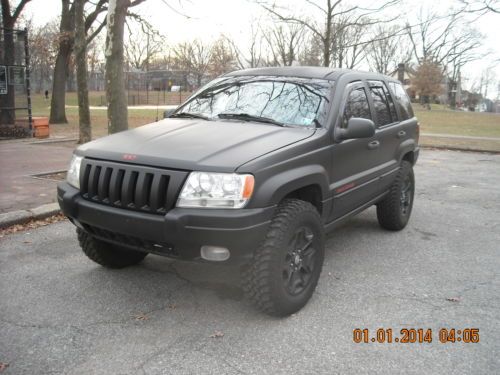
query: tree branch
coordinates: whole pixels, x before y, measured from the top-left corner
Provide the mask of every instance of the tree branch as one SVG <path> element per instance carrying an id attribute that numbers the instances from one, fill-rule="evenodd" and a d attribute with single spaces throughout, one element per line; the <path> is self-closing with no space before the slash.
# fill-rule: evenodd
<path id="1" fill-rule="evenodd" d="M 104 19 L 96 29 L 87 37 L 86 41 L 86 45 L 90 44 L 101 31 L 106 26 L 107 20 L 105 17 Z"/>
<path id="2" fill-rule="evenodd" d="M 16 8 L 12 16 L 13 22 L 16 22 L 26 4 L 32 0 L 21 0 L 17 7 Z"/>

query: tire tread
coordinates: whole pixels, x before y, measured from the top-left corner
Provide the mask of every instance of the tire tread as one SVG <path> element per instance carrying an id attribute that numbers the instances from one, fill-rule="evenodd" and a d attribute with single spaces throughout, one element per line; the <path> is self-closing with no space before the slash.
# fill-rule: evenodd
<path id="1" fill-rule="evenodd" d="M 318 222 L 321 222 L 320 216 L 316 208 L 309 203 L 298 199 L 287 199 L 278 206 L 267 233 L 258 249 L 254 253 L 253 260 L 249 266 L 243 271 L 242 278 L 243 283 L 242 288 L 246 295 L 259 310 L 270 315 L 281 316 L 286 315 L 274 301 L 270 284 L 270 277 L 272 273 L 272 269 L 273 256 L 291 224 L 290 218 L 309 212 L 317 217 Z M 317 279 L 311 289 L 314 290 L 317 283 Z"/>

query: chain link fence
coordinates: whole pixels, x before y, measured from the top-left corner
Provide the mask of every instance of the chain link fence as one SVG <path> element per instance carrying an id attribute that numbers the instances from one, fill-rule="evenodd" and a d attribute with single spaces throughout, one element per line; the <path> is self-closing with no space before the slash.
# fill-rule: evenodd
<path id="1" fill-rule="evenodd" d="M 30 94 L 29 77 L 29 58 L 27 30 L 21 30 L 0 28 L 0 137 L 26 137 L 32 135 L 31 100 Z"/>
<path id="2" fill-rule="evenodd" d="M 128 106 L 177 106 L 184 102 L 191 94 L 194 88 L 188 82 L 186 71 L 176 70 L 155 70 L 146 72 L 142 71 L 129 71 L 125 73 L 125 84 Z M 97 97 L 97 101 L 91 102 L 91 105 L 106 106 L 106 96 L 104 91 Z M 100 77 L 100 79 L 104 82 L 104 77 Z M 99 80 L 99 78 L 94 78 L 94 80 Z"/>

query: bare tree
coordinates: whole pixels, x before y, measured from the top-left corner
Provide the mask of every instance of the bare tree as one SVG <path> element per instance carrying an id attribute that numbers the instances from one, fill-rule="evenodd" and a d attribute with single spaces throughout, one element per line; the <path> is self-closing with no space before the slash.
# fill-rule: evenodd
<path id="1" fill-rule="evenodd" d="M 395 25 L 391 26 L 382 25 L 378 25 L 375 30 L 375 36 L 373 41 L 368 45 L 366 53 L 370 68 L 375 71 L 384 74 L 388 74 L 395 70 L 399 63 L 409 63 L 411 59 L 411 49 L 406 48 L 406 36 L 396 35 L 394 34 L 401 28 Z"/>
<path id="2" fill-rule="evenodd" d="M 484 69 L 483 70 L 481 74 L 479 88 L 479 93 L 484 97 L 482 98 L 487 98 L 489 90 L 492 85 L 494 86 L 496 82 L 496 74 L 494 69 L 496 68 L 496 64 L 492 64 Z"/>
<path id="3" fill-rule="evenodd" d="M 216 77 L 236 69 L 237 64 L 237 60 L 236 53 L 228 39 L 224 37 L 219 37 L 213 44 L 211 50 L 211 56 L 210 61 L 209 72 L 212 77 Z"/>
<path id="4" fill-rule="evenodd" d="M 58 34 L 56 22 L 51 22 L 39 27 L 29 27 L 29 34 L 30 36 L 29 41 L 31 78 L 32 86 L 35 92 L 39 93 L 50 85 L 57 51 L 57 40 Z"/>
<path id="5" fill-rule="evenodd" d="M 103 80 L 101 78 L 104 71 L 104 62 L 102 58 L 102 47 L 104 44 L 104 40 L 100 34 L 93 40 L 88 43 L 87 48 L 87 60 L 89 83 L 89 90 L 102 90 L 104 86 L 102 84 Z"/>
<path id="6" fill-rule="evenodd" d="M 465 20 L 462 12 L 457 12 L 442 16 L 434 12 L 428 12 L 421 8 L 417 15 L 417 24 L 412 26 L 407 25 L 407 32 L 411 45 L 413 55 L 417 61 L 431 61 L 444 66 L 449 59 L 459 53 L 478 48 L 481 44 L 481 35 L 475 31 L 470 33 L 470 27 L 463 27 Z"/>
<path id="7" fill-rule="evenodd" d="M 259 67 L 263 65 L 263 38 L 261 30 L 259 26 L 260 22 L 260 19 L 255 19 L 251 21 L 250 38 L 248 45 L 248 49 L 244 51 L 240 48 L 236 42 L 230 38 L 226 36 L 225 39 L 229 42 L 233 49 L 235 54 L 237 65 L 239 69 L 252 68 Z"/>
<path id="8" fill-rule="evenodd" d="M 351 25 L 352 17 L 348 15 L 342 15 L 339 19 L 336 28 L 338 31 L 333 35 L 332 42 L 332 63 L 335 67 L 353 69 L 364 56 L 368 43 L 363 43 L 363 37 L 370 32 L 369 28 L 372 23 L 372 21 L 368 19 L 359 19 L 358 21 Z"/>
<path id="9" fill-rule="evenodd" d="M 265 1 L 261 2 L 262 7 L 278 19 L 285 22 L 300 24 L 310 31 L 321 42 L 323 53 L 322 61 L 324 66 L 330 66 L 334 63 L 332 57 L 336 57 L 337 61 L 343 61 L 344 58 L 339 59 L 337 48 L 341 47 L 345 49 L 349 47 L 360 46 L 369 42 L 369 40 L 358 40 L 355 44 L 341 45 L 334 40 L 339 33 L 344 33 L 346 28 L 356 27 L 360 26 L 365 27 L 383 22 L 383 20 L 373 18 L 373 16 L 385 9 L 397 4 L 400 0 L 388 0 L 373 8 L 364 8 L 357 5 L 345 5 L 349 3 L 344 0 L 305 0 L 308 4 L 322 15 L 322 20 L 319 22 L 306 15 L 296 16 L 288 9 L 281 9 L 274 4 L 270 5 Z M 353 53 L 358 56 L 357 52 Z"/>
<path id="10" fill-rule="evenodd" d="M 106 94 L 108 105 L 108 133 L 114 133 L 128 129 L 128 115 L 124 75 L 123 69 L 124 65 L 124 35 L 125 21 L 127 14 L 129 8 L 138 5 L 146 0 L 109 0 L 108 12 L 106 20 L 107 24 L 106 49 L 105 51 L 106 65 Z"/>
<path id="11" fill-rule="evenodd" d="M 462 6 L 463 11 L 470 13 L 475 13 L 484 14 L 490 12 L 496 13 L 500 13 L 500 0 L 459 0 L 459 2 Z"/>
<path id="12" fill-rule="evenodd" d="M 305 35 L 305 28 L 303 25 L 295 23 L 280 23 L 274 27 L 264 31 L 263 36 L 271 53 L 272 57 L 270 64 L 276 66 L 291 66 L 296 61 L 297 61 L 304 43 Z"/>
<path id="13" fill-rule="evenodd" d="M 21 0 L 15 8 L 11 11 L 10 3 L 9 0 L 1 0 L 2 12 L 2 24 L 5 29 L 3 36 L 4 51 L 3 52 L 3 60 L 5 65 L 14 65 L 15 53 L 15 46 L 13 29 L 23 10 L 26 5 L 30 0 Z M 0 107 L 3 108 L 0 114 L 0 124 L 13 124 L 15 120 L 15 96 L 13 90 L 8 90 L 7 94 L 3 95 L 0 95 Z"/>
<path id="14" fill-rule="evenodd" d="M 318 39 L 316 35 L 309 33 L 309 34 L 304 43 L 304 48 L 301 53 L 299 57 L 299 62 L 300 60 L 301 65 L 312 66 L 319 66 L 323 65 L 322 57 L 323 57 L 322 45 L 320 40 Z"/>
<path id="15" fill-rule="evenodd" d="M 410 41 L 412 53 L 417 62 L 423 62 L 434 63 L 442 68 L 442 73 L 446 74 L 449 82 L 448 95 L 452 108 L 456 103 L 456 93 L 459 73 L 466 64 L 472 61 L 483 58 L 486 54 L 479 52 L 482 45 L 483 37 L 478 31 L 468 25 L 464 26 L 468 22 L 464 17 L 464 10 L 450 11 L 448 14 L 440 15 L 434 12 L 429 12 L 421 8 L 417 15 L 417 24 L 413 26 L 407 26 L 408 37 Z"/>
<path id="16" fill-rule="evenodd" d="M 197 87 L 201 86 L 204 75 L 207 73 L 212 57 L 212 47 L 204 43 L 197 39 L 193 40 L 194 41 L 181 43 L 174 47 L 173 51 L 176 57 L 179 67 L 187 71 L 190 75 L 194 76 Z"/>
<path id="17" fill-rule="evenodd" d="M 150 61 L 154 59 L 158 54 L 164 50 L 165 44 L 165 37 L 152 27 L 148 22 L 140 21 L 139 26 L 139 30 L 133 29 L 129 26 L 127 41 L 125 45 L 125 54 L 128 65 L 140 70 L 146 70 Z"/>

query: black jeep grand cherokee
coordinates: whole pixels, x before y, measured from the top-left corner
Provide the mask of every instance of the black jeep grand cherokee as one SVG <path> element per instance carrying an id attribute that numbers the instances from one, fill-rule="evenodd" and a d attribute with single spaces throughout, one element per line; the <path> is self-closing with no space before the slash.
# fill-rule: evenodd
<path id="1" fill-rule="evenodd" d="M 66 181 L 58 185 L 58 201 L 63 211 L 76 226 L 80 245 L 89 258 L 106 267 L 119 268 L 139 263 L 149 252 L 179 259 L 239 265 L 242 271 L 243 289 L 261 310 L 274 315 L 286 315 L 297 311 L 307 303 L 318 282 L 324 257 L 325 233 L 349 217 L 376 203 L 379 224 L 387 230 L 402 230 L 406 225 L 411 213 L 415 186 L 412 168 L 418 157 L 418 125 L 406 93 L 399 82 L 379 74 L 314 67 L 291 67 L 242 70 L 225 75 L 204 86 L 166 119 L 149 125 L 99 139 L 81 146 L 75 151 Z"/>

